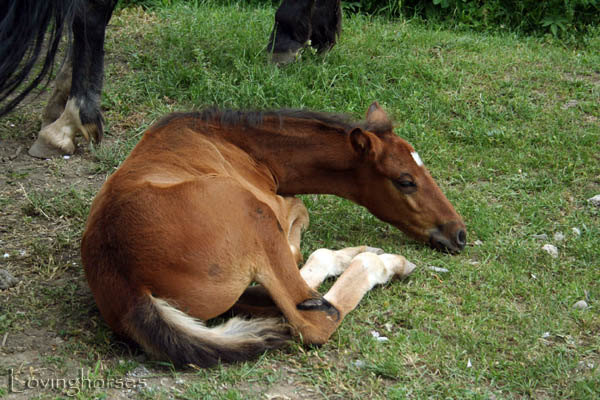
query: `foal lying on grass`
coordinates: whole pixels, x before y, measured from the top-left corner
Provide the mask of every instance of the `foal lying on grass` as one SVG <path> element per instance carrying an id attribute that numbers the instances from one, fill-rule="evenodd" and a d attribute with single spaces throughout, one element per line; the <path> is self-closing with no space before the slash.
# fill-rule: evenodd
<path id="1" fill-rule="evenodd" d="M 345 197 L 368 208 L 376 216 L 433 247 L 458 253 L 466 243 L 465 225 L 431 177 L 413 147 L 393 133 L 387 114 L 375 102 L 368 109 L 366 121 L 357 123 L 335 115 L 302 111 L 283 111 L 256 113 L 208 110 L 199 113 L 173 114 L 152 126 L 116 172 L 105 183 L 92 204 L 82 242 L 82 258 L 88 282 L 104 319 L 118 333 L 131 337 L 151 353 L 179 365 L 211 366 L 220 361 L 244 360 L 282 344 L 291 335 L 299 337 L 304 343 L 319 344 L 325 343 L 344 318 L 374 285 L 387 282 L 393 275 L 406 276 L 415 266 L 401 257 L 362 246 L 337 251 L 317 250 L 299 271 L 301 231 L 308 226 L 308 213 L 297 193 L 327 193 Z M 279 318 L 232 319 L 220 326 L 209 328 L 202 323 L 232 310 L 256 316 L 284 316 L 286 323 Z M 327 294 L 321 296 L 316 290 L 325 278 L 342 274 Z"/>

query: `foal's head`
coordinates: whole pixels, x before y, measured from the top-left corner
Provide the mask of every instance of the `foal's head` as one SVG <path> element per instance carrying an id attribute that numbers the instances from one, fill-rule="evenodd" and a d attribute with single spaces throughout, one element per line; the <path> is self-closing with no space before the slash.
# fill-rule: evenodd
<path id="1" fill-rule="evenodd" d="M 392 125 L 385 112 L 376 102 L 369 107 L 366 121 L 362 126 L 351 131 L 349 137 L 353 150 L 357 153 L 360 165 L 356 170 L 360 189 L 359 202 L 367 207 L 373 214 L 419 240 L 425 241 L 437 249 L 452 252 L 458 252 L 463 249 L 466 243 L 466 232 L 464 223 L 428 172 L 418 154 L 411 145 L 393 133 Z"/>

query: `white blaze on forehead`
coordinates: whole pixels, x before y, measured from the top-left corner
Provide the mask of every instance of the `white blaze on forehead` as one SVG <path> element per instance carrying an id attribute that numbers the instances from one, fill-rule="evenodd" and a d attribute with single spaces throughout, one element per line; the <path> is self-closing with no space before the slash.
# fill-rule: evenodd
<path id="1" fill-rule="evenodd" d="M 411 152 L 411 155 L 418 166 L 423 166 L 423 162 L 420 157 L 418 153 L 416 151 L 412 151 L 414 152 Z"/>

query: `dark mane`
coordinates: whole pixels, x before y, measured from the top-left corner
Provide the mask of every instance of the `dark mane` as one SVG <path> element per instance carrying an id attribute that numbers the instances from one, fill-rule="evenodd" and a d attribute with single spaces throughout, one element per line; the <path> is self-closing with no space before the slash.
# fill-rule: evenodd
<path id="1" fill-rule="evenodd" d="M 177 119 L 189 119 L 195 128 L 199 122 L 209 122 L 218 123 L 224 126 L 239 126 L 253 128 L 259 127 L 263 125 L 267 119 L 275 119 L 279 121 L 280 126 L 284 126 L 286 119 L 303 120 L 324 125 L 339 131 L 348 132 L 356 128 L 360 128 L 364 130 L 368 130 L 377 134 L 391 130 L 393 126 L 370 126 L 364 121 L 356 121 L 346 114 L 319 112 L 301 109 L 286 109 L 267 111 L 251 111 L 229 110 L 221 110 L 215 107 L 210 107 L 197 112 L 177 113 L 172 113 L 156 123 L 155 127 L 159 128 Z"/>

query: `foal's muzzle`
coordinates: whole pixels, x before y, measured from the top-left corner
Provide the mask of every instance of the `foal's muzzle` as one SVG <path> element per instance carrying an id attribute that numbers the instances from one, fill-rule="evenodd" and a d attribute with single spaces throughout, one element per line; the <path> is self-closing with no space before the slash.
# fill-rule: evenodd
<path id="1" fill-rule="evenodd" d="M 429 243 L 432 248 L 445 252 L 454 253 L 458 253 L 465 247 L 467 240 L 466 231 L 463 222 L 451 222 L 439 226 L 431 231 L 429 239 Z"/>

